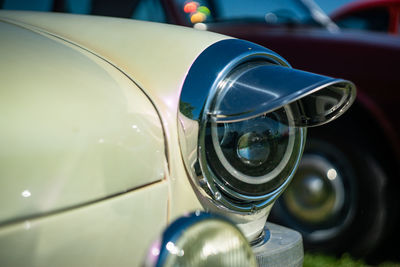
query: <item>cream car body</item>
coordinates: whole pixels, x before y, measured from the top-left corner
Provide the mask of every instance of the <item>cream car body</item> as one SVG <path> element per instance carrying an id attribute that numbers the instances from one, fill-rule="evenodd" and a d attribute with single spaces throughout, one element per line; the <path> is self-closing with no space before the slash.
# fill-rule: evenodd
<path id="1" fill-rule="evenodd" d="M 8 31 L 13 38 L 0 41 L 2 56 L 0 71 L 2 90 L 0 104 L 2 128 L 0 138 L 2 163 L 1 167 L 0 256 L 2 265 L 23 265 L 40 266 L 47 265 L 68 266 L 79 261 L 82 266 L 138 265 L 142 261 L 147 249 L 170 221 L 183 213 L 201 208 L 188 179 L 177 179 L 186 176 L 180 153 L 176 118 L 180 87 L 190 66 L 199 53 L 211 44 L 227 37 L 215 34 L 197 32 L 183 28 L 117 19 L 94 18 L 55 14 L 0 12 L 0 32 Z"/>

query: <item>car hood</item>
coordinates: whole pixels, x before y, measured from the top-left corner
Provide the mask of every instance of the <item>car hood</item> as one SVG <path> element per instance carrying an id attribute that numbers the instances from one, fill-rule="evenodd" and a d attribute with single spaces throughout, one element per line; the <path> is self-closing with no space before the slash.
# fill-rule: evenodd
<path id="1" fill-rule="evenodd" d="M 58 14 L 43 14 L 32 12 L 10 12 L 0 11 L 0 31 L 2 35 L 0 73 L 2 84 L 0 106 L 2 130 L 0 134 L 0 200 L 3 204 L 0 213 L 0 223 L 12 222 L 26 218 L 60 211 L 91 203 L 164 180 L 167 170 L 167 159 L 172 152 L 166 146 L 172 142 L 169 132 L 175 129 L 180 86 L 190 65 L 203 49 L 223 37 L 212 34 L 207 38 L 196 38 L 192 30 L 185 36 L 189 39 L 177 45 L 176 41 L 181 32 L 172 27 L 118 19 Z"/>

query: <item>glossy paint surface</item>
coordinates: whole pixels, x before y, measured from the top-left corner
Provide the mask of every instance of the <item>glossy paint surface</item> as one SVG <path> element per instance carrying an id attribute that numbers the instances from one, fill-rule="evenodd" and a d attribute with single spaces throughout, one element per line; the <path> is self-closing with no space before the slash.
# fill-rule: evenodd
<path id="1" fill-rule="evenodd" d="M 0 265 L 61 266 L 139 266 L 150 244 L 170 221 L 187 213 L 203 208 L 198 199 L 185 169 L 180 150 L 178 131 L 178 108 L 181 87 L 189 69 L 199 54 L 212 44 L 228 37 L 217 34 L 172 26 L 121 19 L 26 12 L 0 12 L 3 27 L 11 29 L 7 36 L 15 36 L 0 45 L 9 62 L 18 64 L 9 68 L 3 63 L 1 78 L 8 79 L 10 97 L 22 89 L 26 105 L 14 105 L 20 95 L 6 101 L 0 111 L 11 114 L 2 118 L 9 127 L 3 134 L 2 148 L 15 144 L 2 154 L 6 158 L 17 151 L 20 158 L 13 160 L 14 168 L 9 173 L 17 172 L 18 162 L 25 162 L 26 167 L 18 169 L 21 177 L 29 177 L 28 166 L 39 173 L 29 187 L 18 184 L 18 180 L 7 178 L 2 186 L 15 186 L 19 199 L 10 201 L 10 196 L 1 196 L 11 214 L 5 214 L 0 230 L 0 261 Z M 248 223 L 252 218 L 246 218 L 240 226 L 259 229 L 258 224 L 264 225 L 266 215 L 252 224 Z M 51 172 L 55 159 L 60 159 L 64 168 Z M 34 202 L 36 196 L 43 196 L 41 202 Z M 31 147 L 37 148 L 26 154 L 22 153 Z M 29 162 L 33 157 L 40 166 Z M 188 143 L 188 151 L 196 145 Z M 38 195 L 35 190 L 47 190 Z"/>
<path id="2" fill-rule="evenodd" d="M 166 226 L 167 196 L 168 187 L 166 182 L 163 181 L 111 199 L 46 217 L 23 221 L 3 227 L 0 232 L 0 266 L 6 266 L 140 266 L 145 257 L 148 248 Z"/>
<path id="3" fill-rule="evenodd" d="M 179 145 L 177 112 L 181 86 L 192 63 L 205 48 L 217 41 L 230 38 L 222 35 L 175 26 L 113 18 L 78 16 L 54 13 L 45 15 L 33 12 L 0 12 L 1 17 L 24 24 L 28 24 L 63 38 L 79 45 L 101 57 L 117 67 L 135 81 L 138 85 L 149 97 L 154 104 L 162 121 L 166 142 L 166 149 L 169 171 L 166 175 L 166 179 L 170 181 L 169 220 L 178 217 L 183 213 L 202 208 L 191 186 L 181 157 Z"/>
<path id="4" fill-rule="evenodd" d="M 163 133 L 160 120 L 153 106 L 147 98 L 127 77 L 111 66 L 92 54 L 57 39 L 5 23 L 0 23 L 0 32 L 3 37 L 0 43 L 1 60 L 0 65 L 0 78 L 2 85 L 0 95 L 0 122 L 2 129 L 0 133 L 0 203 L 0 222 L 8 222 L 84 204 L 127 191 L 163 179 L 166 163 Z"/>

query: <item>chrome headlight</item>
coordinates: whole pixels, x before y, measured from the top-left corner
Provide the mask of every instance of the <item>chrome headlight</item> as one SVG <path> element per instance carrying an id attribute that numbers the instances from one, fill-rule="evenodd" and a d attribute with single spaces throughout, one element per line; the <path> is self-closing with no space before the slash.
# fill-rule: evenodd
<path id="1" fill-rule="evenodd" d="M 163 234 L 162 240 L 153 244 L 148 254 L 146 261 L 145 266 L 229 266 L 257 266 L 257 261 L 246 238 L 234 224 L 224 218 L 210 214 L 198 212 L 179 218 L 170 225 Z"/>
<path id="2" fill-rule="evenodd" d="M 207 48 L 194 62 L 183 85 L 180 102 L 181 147 L 184 160 L 193 182 L 199 190 L 201 199 L 205 200 L 205 206 L 210 201 L 220 207 L 239 212 L 253 212 L 269 205 L 280 195 L 291 179 L 298 165 L 303 149 L 306 131 L 305 127 L 319 125 L 330 121 L 341 115 L 351 105 L 355 98 L 355 86 L 350 82 L 292 69 L 287 62 L 274 52 L 249 42 L 234 39 L 221 41 Z"/>

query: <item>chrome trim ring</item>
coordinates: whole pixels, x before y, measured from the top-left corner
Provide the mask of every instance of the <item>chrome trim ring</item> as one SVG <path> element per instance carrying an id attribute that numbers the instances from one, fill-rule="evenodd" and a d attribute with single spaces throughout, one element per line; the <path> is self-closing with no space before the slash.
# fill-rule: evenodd
<path id="1" fill-rule="evenodd" d="M 189 119 L 194 122 L 199 126 L 197 161 L 191 163 L 183 156 L 185 163 L 193 182 L 199 190 L 201 198 L 207 202 L 210 201 L 215 205 L 222 208 L 241 213 L 253 213 L 273 203 L 288 185 L 299 163 L 304 146 L 306 129 L 300 129 L 300 152 L 297 156 L 294 166 L 287 178 L 281 185 L 270 193 L 259 196 L 252 196 L 239 193 L 223 185 L 219 179 L 215 179 L 214 175 L 210 172 L 205 154 L 205 150 L 204 137 L 206 128 L 205 123 L 213 120 L 211 109 L 216 94 L 220 84 L 234 68 L 245 62 L 254 61 L 263 61 L 267 63 L 281 66 L 290 67 L 285 60 L 275 53 L 265 48 L 246 41 L 234 39 L 229 39 L 218 42 L 207 48 L 196 60 L 193 64 L 183 85 L 181 95 L 180 112 L 179 116 L 186 116 L 185 120 Z M 190 107 L 190 113 L 184 108 L 185 104 Z M 180 136 L 181 148 L 184 141 Z M 235 200 L 227 195 L 234 196 Z M 211 60 L 214 64 L 209 64 Z"/>
<path id="2" fill-rule="evenodd" d="M 289 125 L 289 139 L 287 147 L 283 158 L 279 164 L 273 171 L 261 177 L 257 177 L 256 181 L 253 177 L 245 174 L 235 169 L 233 169 L 231 165 L 226 158 L 218 142 L 216 122 L 211 122 L 212 139 L 215 151 L 222 164 L 226 170 L 236 177 L 240 177 L 244 182 L 251 184 L 261 184 L 270 181 L 278 175 L 285 167 L 289 160 L 294 148 L 294 143 L 295 139 L 294 132 L 295 131 L 293 121 L 293 115 L 289 106 L 285 106 L 284 108 L 288 117 Z"/>

